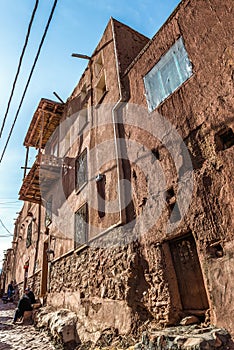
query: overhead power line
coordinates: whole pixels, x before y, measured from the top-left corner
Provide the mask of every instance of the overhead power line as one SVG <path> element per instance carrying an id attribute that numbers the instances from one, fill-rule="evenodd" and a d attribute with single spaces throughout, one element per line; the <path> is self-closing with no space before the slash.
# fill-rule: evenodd
<path id="1" fill-rule="evenodd" d="M 27 47 L 31 29 L 38 6 L 39 0 L 36 0 L 35 4 L 31 17 L 27 32 L 24 44 L 21 55 L 19 61 L 17 70 L 13 84 L 10 96 L 4 118 L 2 124 L 0 132 L 0 139 L 2 135 L 2 134 L 5 124 L 9 110 L 14 92 L 16 84 L 20 71 L 24 55 Z"/>
<path id="2" fill-rule="evenodd" d="M 3 205 L 8 204 L 15 204 L 19 202 L 20 201 L 7 201 L 5 202 L 0 202 L 0 205 L 5 204 Z"/>
<path id="3" fill-rule="evenodd" d="M 0 159 L 0 163 L 1 163 L 8 145 L 10 139 L 19 113 L 24 99 L 30 82 L 38 59 L 40 54 L 41 49 L 43 45 L 51 21 L 53 17 L 54 12 L 57 4 L 57 0 L 55 0 L 45 29 L 39 46 L 36 56 L 29 75 L 23 94 L 17 111 L 13 122 L 6 142 Z"/>
<path id="4" fill-rule="evenodd" d="M 7 228 L 4 224 L 2 220 L 0 218 L 0 222 L 3 228 L 12 236 L 12 234 Z"/>

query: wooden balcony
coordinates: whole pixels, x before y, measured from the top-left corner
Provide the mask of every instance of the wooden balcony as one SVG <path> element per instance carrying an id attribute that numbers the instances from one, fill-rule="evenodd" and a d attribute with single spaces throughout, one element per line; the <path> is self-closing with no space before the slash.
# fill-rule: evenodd
<path id="1" fill-rule="evenodd" d="M 29 172 L 26 176 L 23 181 L 23 183 L 19 192 L 19 199 L 25 201 L 36 203 L 41 203 L 41 193 L 40 189 L 39 172 L 39 164 L 38 160 L 36 160 Z"/>
<path id="2" fill-rule="evenodd" d="M 48 192 L 54 182 L 59 181 L 62 168 L 62 159 L 59 158 L 52 155 L 43 154 L 39 154 L 36 159 L 32 167 L 29 172 L 24 179 L 19 194 L 19 199 L 22 200 L 37 203 L 41 203 L 42 198 L 44 194 Z"/>
<path id="3" fill-rule="evenodd" d="M 33 147 L 41 149 L 45 148 L 48 141 L 58 126 L 60 122 L 63 112 L 64 108 L 63 104 L 42 98 L 34 114 L 27 133 L 23 144 L 27 147 Z"/>

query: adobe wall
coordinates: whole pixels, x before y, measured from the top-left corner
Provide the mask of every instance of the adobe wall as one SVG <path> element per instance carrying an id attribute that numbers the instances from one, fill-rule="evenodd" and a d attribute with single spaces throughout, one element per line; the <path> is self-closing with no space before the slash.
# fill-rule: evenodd
<path id="1" fill-rule="evenodd" d="M 118 183 L 118 171 L 116 161 L 116 151 L 114 143 L 114 131 L 112 115 L 112 110 L 120 95 L 116 67 L 116 57 L 112 27 L 112 20 L 110 20 L 102 37 L 89 62 L 87 67 L 80 80 L 66 104 L 60 129 L 64 134 L 61 138 L 59 156 L 65 158 L 59 181 L 50 187 L 55 205 L 53 222 L 49 226 L 50 234 L 55 239 L 50 243 L 56 258 L 73 249 L 74 245 L 74 213 L 87 202 L 88 206 L 89 226 L 89 239 L 94 237 L 111 226 L 120 222 L 120 214 L 118 209 L 111 213 L 99 203 L 100 197 L 104 196 L 104 203 L 119 202 Z M 88 182 L 80 189 L 75 189 L 75 160 L 86 148 L 88 149 Z M 82 130 L 79 130 L 79 117 L 75 118 L 83 108 L 88 108 L 88 118 L 87 123 Z M 97 86 L 103 73 L 105 77 L 106 91 L 100 102 L 97 98 Z M 124 30 L 120 33 L 122 37 L 126 36 L 125 40 L 129 41 L 131 37 L 128 32 L 134 33 L 128 28 L 127 35 Z M 103 66 L 99 72 L 96 68 L 97 62 L 101 58 Z M 95 179 L 98 174 L 104 175 L 103 181 L 97 183 Z M 114 21 L 113 27 L 117 26 L 119 32 L 122 26 Z M 70 140 L 70 145 L 66 145 L 67 135 Z M 87 92 L 82 91 L 85 85 Z M 107 146 L 110 141 L 111 147 Z M 140 43 L 137 48 L 139 52 Z"/>
<path id="2" fill-rule="evenodd" d="M 233 327 L 233 304 L 230 297 L 234 288 L 233 279 L 234 268 L 232 263 L 233 257 L 233 186 L 233 147 L 222 148 L 219 143 L 219 134 L 225 127 L 234 130 L 233 115 L 233 45 L 233 2 L 205 1 L 183 1 L 179 9 L 159 31 L 128 73 L 128 78 L 130 89 L 130 99 L 129 104 L 135 104 L 143 106 L 147 109 L 143 79 L 146 74 L 182 34 L 186 49 L 193 66 L 193 76 L 164 101 L 158 108 L 147 117 L 144 116 L 145 128 L 155 117 L 155 128 L 157 128 L 157 112 L 172 124 L 184 141 L 189 151 L 193 167 L 193 174 L 182 168 L 182 163 L 178 174 L 170 159 L 170 155 L 163 145 L 151 135 L 131 127 L 125 127 L 125 135 L 129 135 L 129 139 L 136 139 L 143 143 L 141 155 L 147 154 L 150 161 L 150 150 L 157 149 L 157 159 L 164 172 L 166 180 L 165 190 L 172 187 L 178 197 L 178 175 L 183 179 L 194 177 L 193 198 L 188 212 L 180 226 L 170 234 L 166 233 L 166 225 L 169 215 L 167 202 L 159 220 L 144 239 L 145 244 L 149 246 L 152 241 L 160 242 L 184 235 L 190 230 L 195 238 L 205 284 L 207 290 L 211 312 L 211 321 L 232 331 Z M 137 164 L 133 166 L 131 177 L 134 205 L 136 214 L 140 215 L 144 209 L 144 198 L 148 198 L 147 187 L 147 182 Z M 142 223 L 142 232 L 146 231 L 146 225 Z M 152 257 L 148 257 L 148 264 L 153 263 Z"/>
<path id="3" fill-rule="evenodd" d="M 28 282 L 28 287 L 30 287 L 34 293 L 36 300 L 41 294 L 41 279 L 42 275 L 41 270 L 38 270 L 34 275 L 29 277 Z"/>
<path id="4" fill-rule="evenodd" d="M 149 247 L 141 245 L 137 240 L 137 233 L 133 230 L 120 228 L 111 231 L 99 239 L 91 246 L 80 251 L 72 252 L 65 257 L 52 262 L 50 270 L 50 287 L 47 299 L 47 303 L 58 309 L 63 307 L 75 311 L 78 316 L 78 334 L 82 341 L 86 341 L 97 338 L 105 328 L 113 327 L 121 334 L 138 334 L 141 325 L 148 320 L 154 320 L 154 324 L 160 328 L 167 325 L 176 324 L 181 317 L 180 311 L 181 309 L 179 297 L 172 282 L 168 283 L 169 273 L 171 273 L 170 259 L 166 245 L 153 244 Z"/>

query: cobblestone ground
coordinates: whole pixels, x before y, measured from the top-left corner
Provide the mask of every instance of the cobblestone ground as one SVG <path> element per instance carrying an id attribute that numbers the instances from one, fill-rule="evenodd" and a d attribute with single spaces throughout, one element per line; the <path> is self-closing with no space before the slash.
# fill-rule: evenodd
<path id="1" fill-rule="evenodd" d="M 53 344 L 45 331 L 39 331 L 34 328 L 34 326 L 30 325 L 12 324 L 13 316 L 15 307 L 12 303 L 4 304 L 0 300 L 0 350 L 45 350 L 60 350 L 61 346 Z"/>

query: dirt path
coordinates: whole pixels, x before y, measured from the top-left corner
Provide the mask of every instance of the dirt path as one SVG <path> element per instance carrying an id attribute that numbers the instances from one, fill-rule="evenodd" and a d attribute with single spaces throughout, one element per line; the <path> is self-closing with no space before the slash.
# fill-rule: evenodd
<path id="1" fill-rule="evenodd" d="M 34 326 L 28 325 L 14 324 L 12 323 L 15 307 L 12 303 L 4 304 L 0 300 L 0 350 L 38 350 L 57 350 L 61 349 L 61 347 L 52 343 L 46 332 L 35 330 Z"/>

